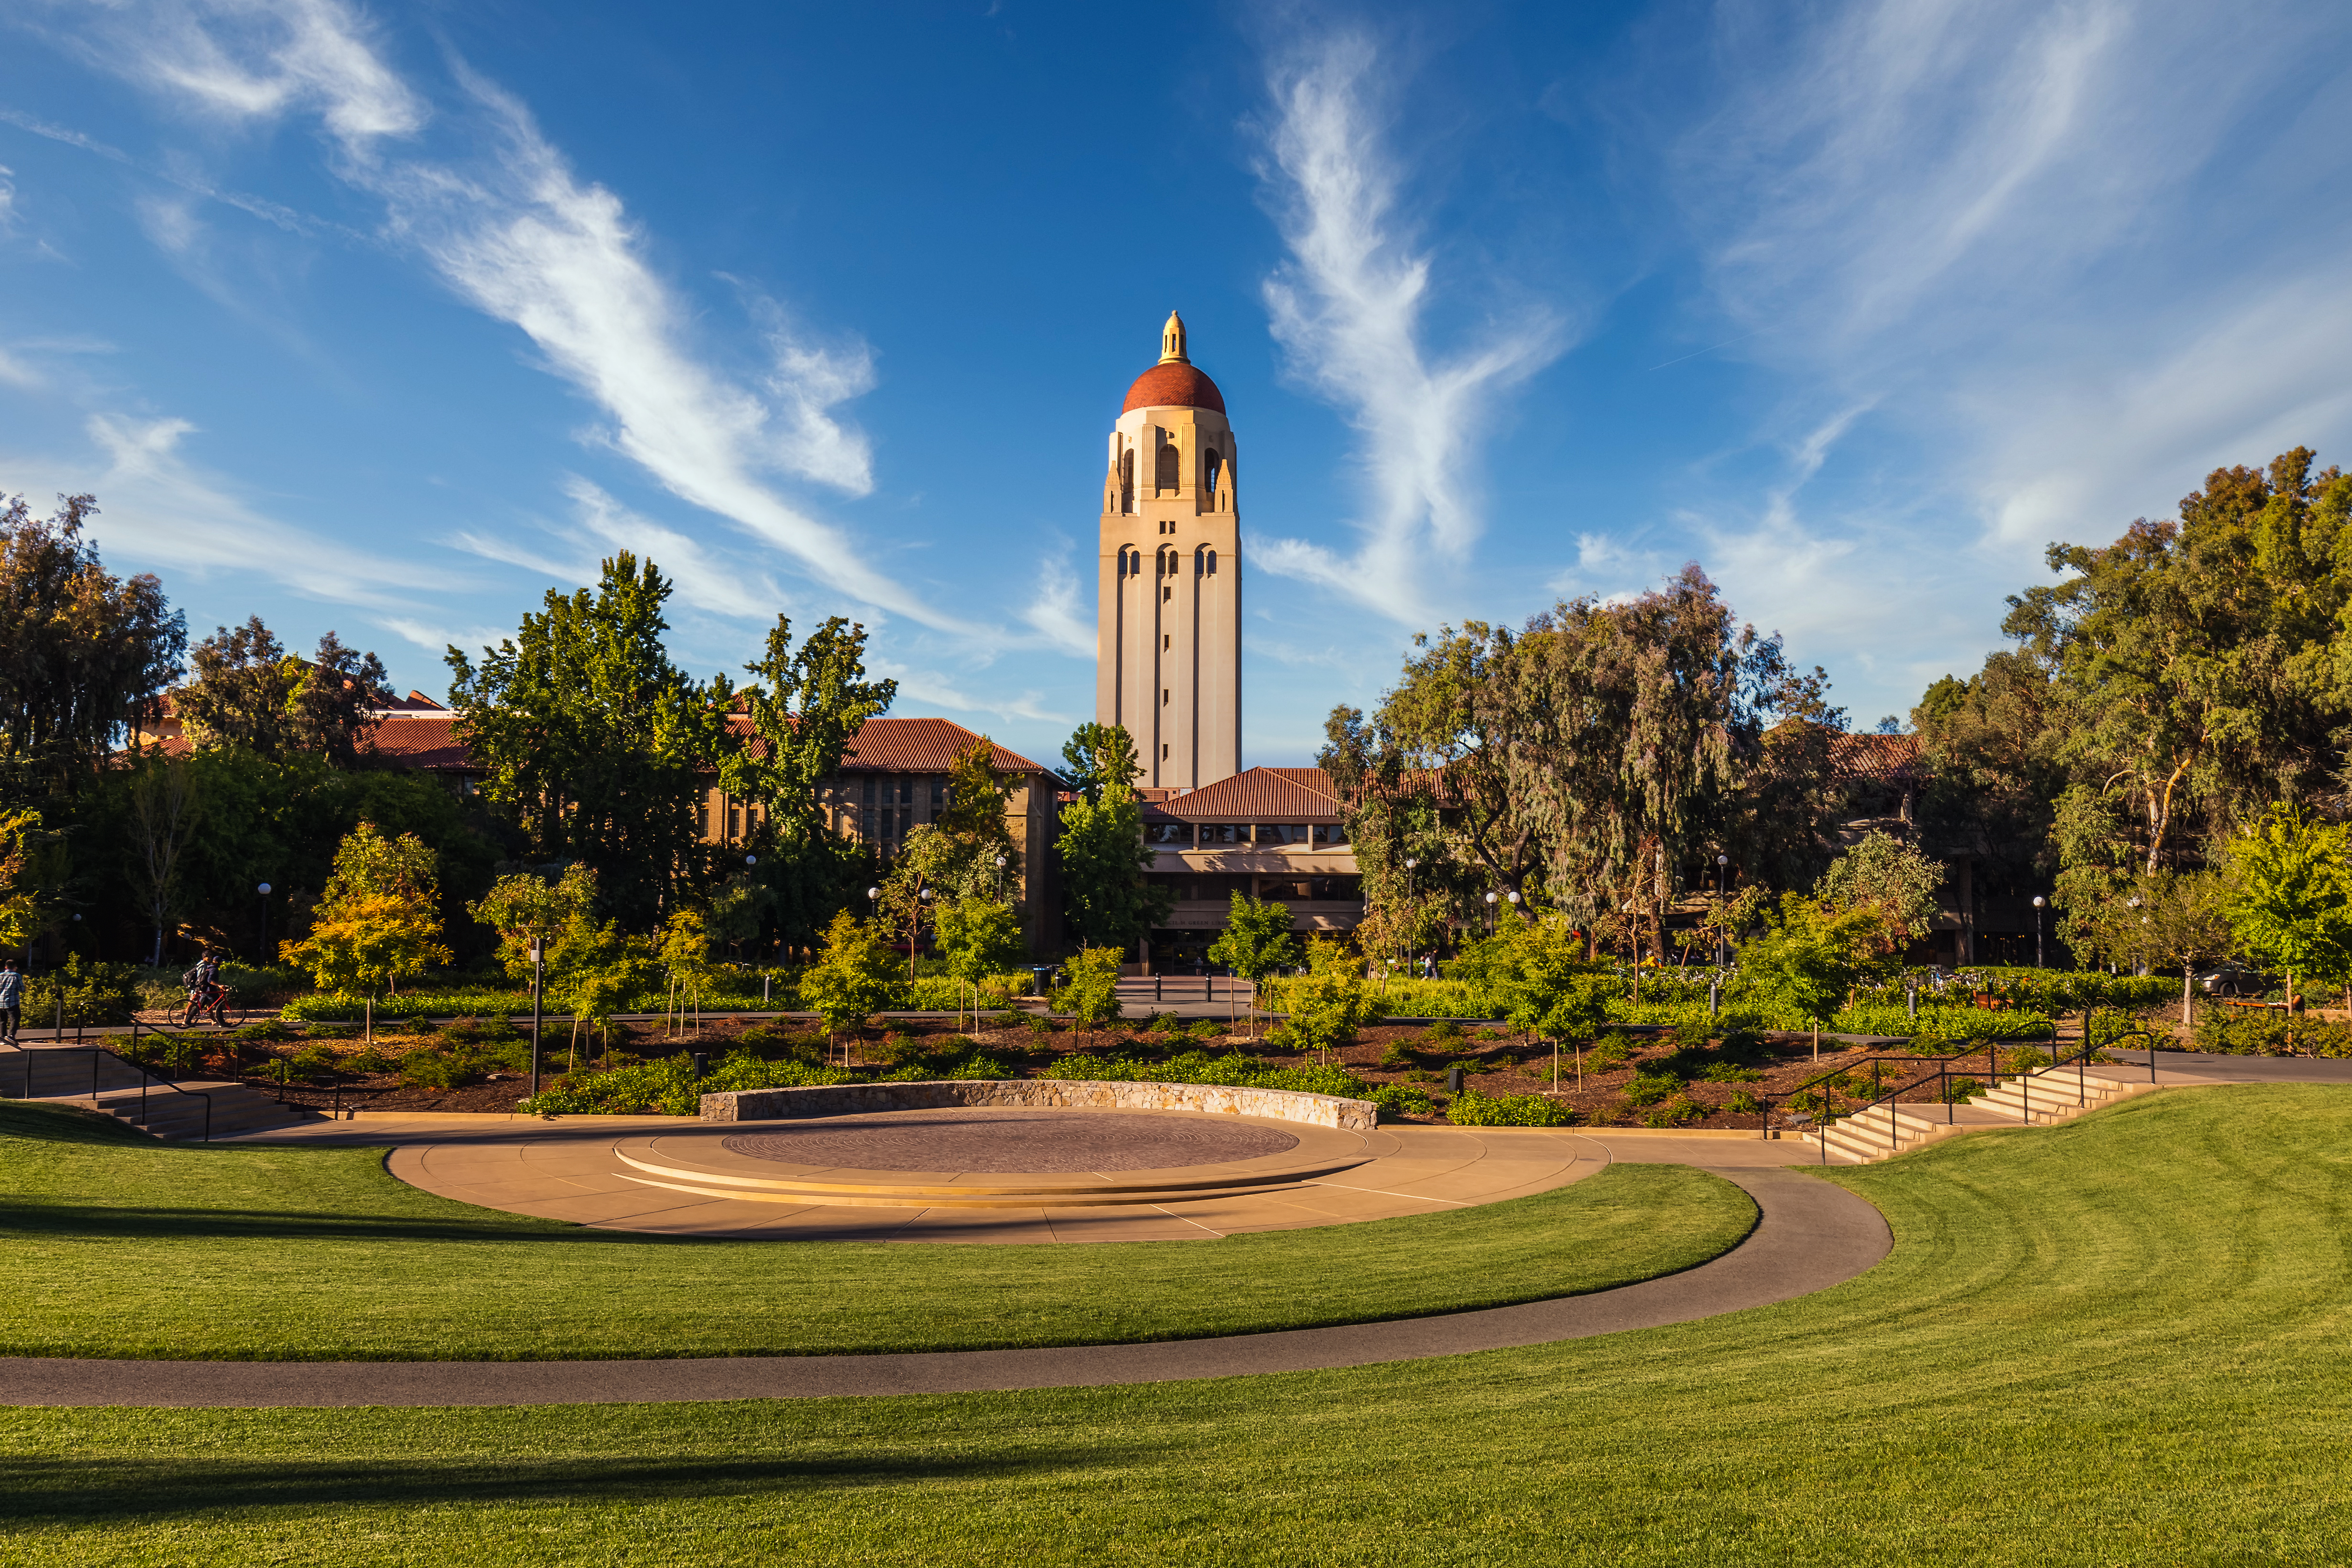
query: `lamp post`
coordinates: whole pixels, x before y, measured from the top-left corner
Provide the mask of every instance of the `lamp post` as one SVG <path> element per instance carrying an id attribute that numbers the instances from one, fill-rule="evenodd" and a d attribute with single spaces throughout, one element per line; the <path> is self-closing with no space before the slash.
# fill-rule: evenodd
<path id="1" fill-rule="evenodd" d="M 2043 967 L 2042 919 L 2042 912 L 2046 905 L 2045 898 L 2037 894 L 2032 900 L 2035 914 L 2036 968 Z"/>
<path id="2" fill-rule="evenodd" d="M 1727 893 L 1727 855 L 1719 853 L 1716 858 L 1717 873 L 1716 887 L 1719 898 Z M 1720 970 L 1727 962 L 1727 943 L 1725 932 L 1718 928 L 1717 966 Z"/>
<path id="3" fill-rule="evenodd" d="M 530 1094 L 535 1099 L 540 1092 L 544 957 L 544 932 L 533 932 L 528 943 L 528 954 L 533 968 L 530 1069 Z"/>
<path id="4" fill-rule="evenodd" d="M 919 943 L 922 910 L 929 904 L 932 895 L 928 886 L 919 886 L 916 896 L 917 901 L 910 912 L 908 942 L 909 952 L 908 976 L 910 989 L 915 978 L 915 961 Z"/>
<path id="5" fill-rule="evenodd" d="M 267 934 L 268 923 L 268 900 L 273 888 L 268 880 L 257 883 L 257 890 L 260 902 L 259 926 L 260 930 L 259 963 L 263 968 L 268 965 L 269 952 Z"/>
<path id="6" fill-rule="evenodd" d="M 996 895 L 999 902 L 1003 902 L 1003 885 L 1004 869 L 1008 862 L 1006 856 L 1000 854 L 994 858 L 994 864 L 997 871 L 996 887 Z"/>
<path id="7" fill-rule="evenodd" d="M 1489 918 L 1489 931 L 1491 935 L 1495 929 L 1495 907 L 1497 901 L 1497 894 L 1490 889 L 1485 894 L 1484 899 Z"/>

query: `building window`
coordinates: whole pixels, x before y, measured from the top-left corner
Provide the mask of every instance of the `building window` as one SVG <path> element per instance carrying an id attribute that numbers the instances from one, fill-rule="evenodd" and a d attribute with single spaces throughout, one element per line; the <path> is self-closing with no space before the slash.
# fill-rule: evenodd
<path id="1" fill-rule="evenodd" d="M 1171 745 L 1163 742 L 1161 760 L 1166 761 L 1171 759 Z"/>
<path id="2" fill-rule="evenodd" d="M 1163 688 L 1163 706 L 1169 706 L 1171 701 L 1171 690 L 1168 688 Z"/>
<path id="3" fill-rule="evenodd" d="M 1249 828 L 1247 825 L 1236 824 L 1203 824 L 1199 828 L 1199 842 L 1202 846 L 1243 844 L 1249 842 Z"/>
<path id="4" fill-rule="evenodd" d="M 1157 489 L 1163 492 L 1177 490 L 1181 486 L 1181 457 L 1179 447 L 1171 441 L 1160 446 L 1157 456 L 1155 481 Z"/>
<path id="5" fill-rule="evenodd" d="M 1163 634 L 1163 651 L 1172 649 L 1172 634 Z"/>
<path id="6" fill-rule="evenodd" d="M 1317 845 L 1343 845 L 1349 842 L 1347 831 L 1343 824 L 1314 824 L 1312 842 Z"/>
<path id="7" fill-rule="evenodd" d="M 1189 823 L 1172 822 L 1150 822 L 1145 826 L 1145 842 L 1157 846 L 1190 846 L 1193 840 L 1192 826 Z"/>
<path id="8" fill-rule="evenodd" d="M 1131 513 L 1135 508 L 1135 455 L 1132 447 L 1122 451 L 1119 461 L 1120 505 L 1122 512 Z"/>
<path id="9" fill-rule="evenodd" d="M 1204 489 L 1211 498 L 1215 497 L 1223 469 L 1223 460 L 1220 453 L 1213 447 L 1203 449 Z"/>
<path id="10" fill-rule="evenodd" d="M 1196 576 L 1216 575 L 1217 570 L 1217 552 L 1212 548 L 1202 546 L 1195 549 L 1194 570 Z"/>

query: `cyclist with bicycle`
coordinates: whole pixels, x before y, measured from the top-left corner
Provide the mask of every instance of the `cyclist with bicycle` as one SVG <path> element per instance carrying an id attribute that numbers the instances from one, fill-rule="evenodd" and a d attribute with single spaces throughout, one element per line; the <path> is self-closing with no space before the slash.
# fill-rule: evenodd
<path id="1" fill-rule="evenodd" d="M 207 950 L 203 953 L 195 966 L 183 975 L 183 984 L 188 987 L 188 1003 L 183 1026 L 192 1026 L 209 1014 L 217 1026 L 226 1029 L 225 1006 L 229 989 L 219 979 L 219 960 Z"/>

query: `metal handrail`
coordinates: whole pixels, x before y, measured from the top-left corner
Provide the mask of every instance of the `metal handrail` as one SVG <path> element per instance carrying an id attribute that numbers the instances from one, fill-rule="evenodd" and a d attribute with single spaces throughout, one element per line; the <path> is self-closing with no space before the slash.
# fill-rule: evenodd
<path id="1" fill-rule="evenodd" d="M 155 1084 L 186 1097 L 199 1100 L 204 1104 L 203 1142 L 209 1142 L 213 1104 L 209 1091 L 190 1090 L 153 1073 L 138 1063 L 100 1046 L 50 1046 L 51 1051 L 87 1051 L 91 1058 L 91 1091 L 87 1097 L 96 1105 L 101 1092 L 99 1086 L 101 1056 L 141 1075 L 139 1122 L 143 1131 L 148 1122 L 147 1099 L 150 1084 Z M 30 1050 L 25 1050 L 25 1086 L 28 1099 L 33 1083 Z M 134 1024 L 133 1045 L 137 1038 Z"/>
<path id="2" fill-rule="evenodd" d="M 2151 1030 L 2135 1028 L 2106 1041 L 2093 1042 L 2091 1023 L 2096 1009 L 2085 1008 L 2084 1039 L 2070 1055 L 2053 1050 L 2053 1061 L 2024 1072 L 2002 1075 L 1996 1067 L 1996 1042 L 1985 1042 L 1990 1085 L 1997 1088 L 2002 1076 L 2022 1080 L 2054 1073 L 2071 1062 L 2077 1068 L 2077 1105 L 2087 1106 L 2087 1062 L 2092 1056 L 2134 1036 L 2156 1038 Z M 1902 1095 L 1932 1080 L 1938 1084 L 1938 1100 L 1946 1106 L 1948 1125 L 1953 1121 L 1953 1106 L 1948 1093 L 1952 1063 L 1976 1053 L 1972 1050 L 1937 1059 L 1937 1069 L 1880 1093 L 1841 1119 L 1863 1116 L 1885 1104 L 1888 1109 L 1887 1128 L 1888 1153 L 1897 1152 L 1900 1133 L 1895 1108 Z M 1827 1092 L 1822 1093 L 1823 1111 L 1815 1123 L 1821 1147 L 1821 1163 L 1825 1165 L 1828 1150 L 1827 1130 L 1831 1122 Z M 1843 1076 L 1850 1068 L 1822 1075 L 1774 1099 L 1784 1101 L 1810 1087 Z M 2149 1051 L 2149 1082 L 2156 1082 L 2155 1051 L 2152 1043 Z M 1872 1058 L 1872 1066 L 1884 1059 L 1901 1059 Z"/>

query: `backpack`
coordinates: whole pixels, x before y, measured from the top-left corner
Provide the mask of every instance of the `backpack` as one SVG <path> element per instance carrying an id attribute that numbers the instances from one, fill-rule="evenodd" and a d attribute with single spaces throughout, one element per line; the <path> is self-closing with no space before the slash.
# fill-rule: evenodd
<path id="1" fill-rule="evenodd" d="M 184 987 L 192 989 L 196 986 L 202 976 L 203 967 L 201 963 L 187 971 L 180 977 L 181 984 Z"/>

